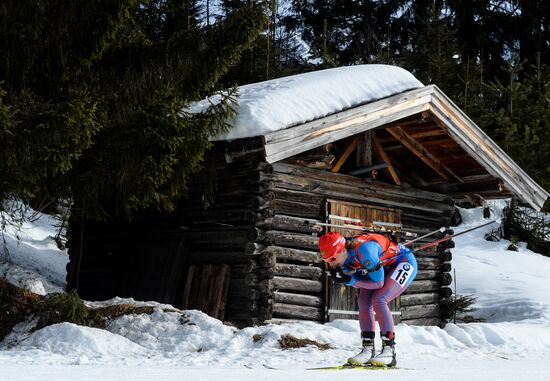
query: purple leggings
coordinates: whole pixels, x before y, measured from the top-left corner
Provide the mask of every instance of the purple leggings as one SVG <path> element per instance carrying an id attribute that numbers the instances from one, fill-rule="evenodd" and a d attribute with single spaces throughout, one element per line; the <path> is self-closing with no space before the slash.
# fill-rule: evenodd
<path id="1" fill-rule="evenodd" d="M 388 305 L 388 303 L 400 295 L 407 289 L 408 285 L 404 287 L 398 284 L 391 276 L 393 269 L 385 275 L 384 286 L 378 290 L 360 289 L 358 297 L 360 331 L 375 331 L 375 314 L 380 327 L 380 332 L 384 333 L 389 332 L 394 332 L 394 320 Z"/>

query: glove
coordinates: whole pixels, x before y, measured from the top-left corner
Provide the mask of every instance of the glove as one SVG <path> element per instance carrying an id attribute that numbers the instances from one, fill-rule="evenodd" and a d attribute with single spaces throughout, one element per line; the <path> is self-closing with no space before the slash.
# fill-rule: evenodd
<path id="1" fill-rule="evenodd" d="M 342 268 L 333 268 L 329 270 L 331 275 L 331 279 L 332 279 L 334 283 L 341 283 L 346 284 L 351 280 L 351 276 L 343 272 Z"/>

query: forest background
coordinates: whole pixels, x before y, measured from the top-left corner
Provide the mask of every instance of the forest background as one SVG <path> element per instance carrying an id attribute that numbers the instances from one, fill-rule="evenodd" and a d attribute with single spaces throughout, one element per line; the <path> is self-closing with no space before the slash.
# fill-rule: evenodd
<path id="1" fill-rule="evenodd" d="M 232 111 L 239 85 L 310 71 L 339 66 L 378 63 L 396 65 L 409 70 L 424 84 L 436 84 L 545 189 L 550 189 L 550 2 L 540 0 L 498 1 L 464 0 L 371 1 L 363 0 L 275 0 L 263 1 L 241 0 L 94 0 L 84 1 L 40 0 L 5 0 L 0 5 L 0 201 L 19 199 L 41 211 L 71 200 L 73 217 L 101 219 L 145 208 L 174 209 L 177 198 L 184 195 L 190 177 L 207 164 L 208 137 L 229 128 L 225 121 Z M 188 104 L 221 89 L 229 89 L 222 103 L 212 106 L 206 114 L 193 115 L 182 112 Z"/>

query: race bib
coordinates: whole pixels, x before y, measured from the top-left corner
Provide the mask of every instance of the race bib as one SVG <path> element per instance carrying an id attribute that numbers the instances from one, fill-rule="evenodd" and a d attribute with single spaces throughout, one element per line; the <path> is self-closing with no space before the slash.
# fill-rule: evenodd
<path id="1" fill-rule="evenodd" d="M 414 267 L 409 263 L 404 262 L 397 265 L 396 269 L 394 271 L 391 276 L 391 278 L 395 280 L 401 287 L 405 287 L 409 278 L 413 272 L 414 271 Z"/>

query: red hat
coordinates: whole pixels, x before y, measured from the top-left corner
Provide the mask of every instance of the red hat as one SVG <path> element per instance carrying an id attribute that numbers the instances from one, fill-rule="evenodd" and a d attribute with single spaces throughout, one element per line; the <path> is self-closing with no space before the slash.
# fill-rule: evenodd
<path id="1" fill-rule="evenodd" d="M 334 256 L 345 248 L 346 241 L 344 237 L 340 233 L 334 232 L 329 232 L 329 233 L 322 235 L 319 240 L 319 246 L 321 255 L 323 260 L 325 260 Z"/>

